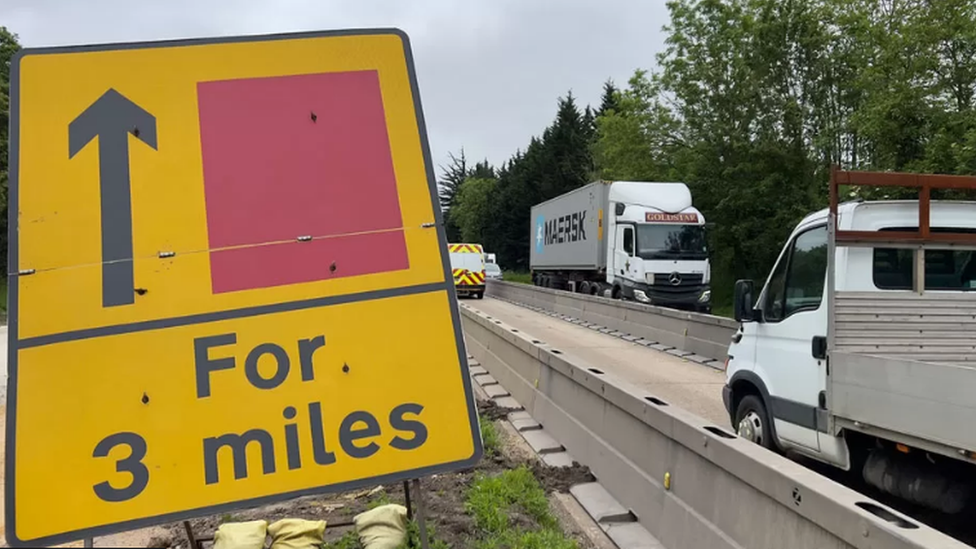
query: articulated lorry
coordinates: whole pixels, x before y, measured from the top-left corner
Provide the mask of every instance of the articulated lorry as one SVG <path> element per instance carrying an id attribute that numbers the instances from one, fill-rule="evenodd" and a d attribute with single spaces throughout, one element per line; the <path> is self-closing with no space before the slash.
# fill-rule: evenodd
<path id="1" fill-rule="evenodd" d="M 597 181 L 534 206 L 531 211 L 532 226 L 530 262 L 534 285 L 703 312 L 710 312 L 710 268 L 704 230 L 705 218 L 693 205 L 690 191 L 684 183 Z"/>
<path id="2" fill-rule="evenodd" d="M 722 395 L 737 434 L 775 451 L 802 454 L 857 475 L 876 488 L 908 501 L 951 514 L 961 512 L 970 500 L 976 478 L 976 202 L 929 200 L 934 189 L 976 189 L 976 177 L 842 171 L 832 169 L 829 208 L 806 216 L 794 229 L 755 302 L 752 281 L 736 282 L 734 316 L 740 325 L 728 350 L 727 382 Z M 840 186 L 918 187 L 919 200 L 854 201 L 838 204 Z"/>

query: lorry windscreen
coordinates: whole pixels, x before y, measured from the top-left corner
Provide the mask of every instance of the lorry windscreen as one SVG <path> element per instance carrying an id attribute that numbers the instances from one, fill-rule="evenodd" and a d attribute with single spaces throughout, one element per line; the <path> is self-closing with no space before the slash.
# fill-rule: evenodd
<path id="1" fill-rule="evenodd" d="M 703 226 L 697 225 L 649 224 L 637 224 L 637 255 L 643 259 L 707 259 L 707 248 Z"/>

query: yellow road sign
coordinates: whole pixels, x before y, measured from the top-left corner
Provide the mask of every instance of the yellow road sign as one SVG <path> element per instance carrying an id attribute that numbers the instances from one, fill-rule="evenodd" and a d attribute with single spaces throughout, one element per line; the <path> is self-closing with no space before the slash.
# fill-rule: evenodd
<path id="1" fill-rule="evenodd" d="M 7 536 L 12 545 L 49 544 L 314 493 L 411 478 L 473 465 L 482 452 L 452 279 L 408 40 L 397 30 L 331 32 L 64 48 L 26 49 L 12 65 L 10 217 L 10 375 L 7 429 Z"/>

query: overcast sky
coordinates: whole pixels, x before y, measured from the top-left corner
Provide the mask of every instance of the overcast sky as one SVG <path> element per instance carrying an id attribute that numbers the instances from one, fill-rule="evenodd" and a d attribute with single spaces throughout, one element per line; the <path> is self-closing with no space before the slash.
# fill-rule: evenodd
<path id="1" fill-rule="evenodd" d="M 608 77 L 623 85 L 636 68 L 652 68 L 665 38 L 660 28 L 668 22 L 664 0 L 257 0 L 0 0 L 0 23 L 19 35 L 24 46 L 61 45 L 371 27 L 400 27 L 411 37 L 434 162 L 438 165 L 445 163 L 448 151 L 456 152 L 463 146 L 470 160 L 487 158 L 496 165 L 527 144 L 531 135 L 538 135 L 554 117 L 557 98 L 571 89 L 582 105 L 598 105 L 602 84 Z"/>

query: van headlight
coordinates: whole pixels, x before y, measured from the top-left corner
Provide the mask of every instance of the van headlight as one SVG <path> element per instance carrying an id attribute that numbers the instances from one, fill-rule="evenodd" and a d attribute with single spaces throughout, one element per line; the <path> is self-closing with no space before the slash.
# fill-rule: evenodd
<path id="1" fill-rule="evenodd" d="M 711 291 L 709 290 L 704 290 L 698 300 L 700 304 L 701 303 L 709 302 L 710 300 Z"/>

